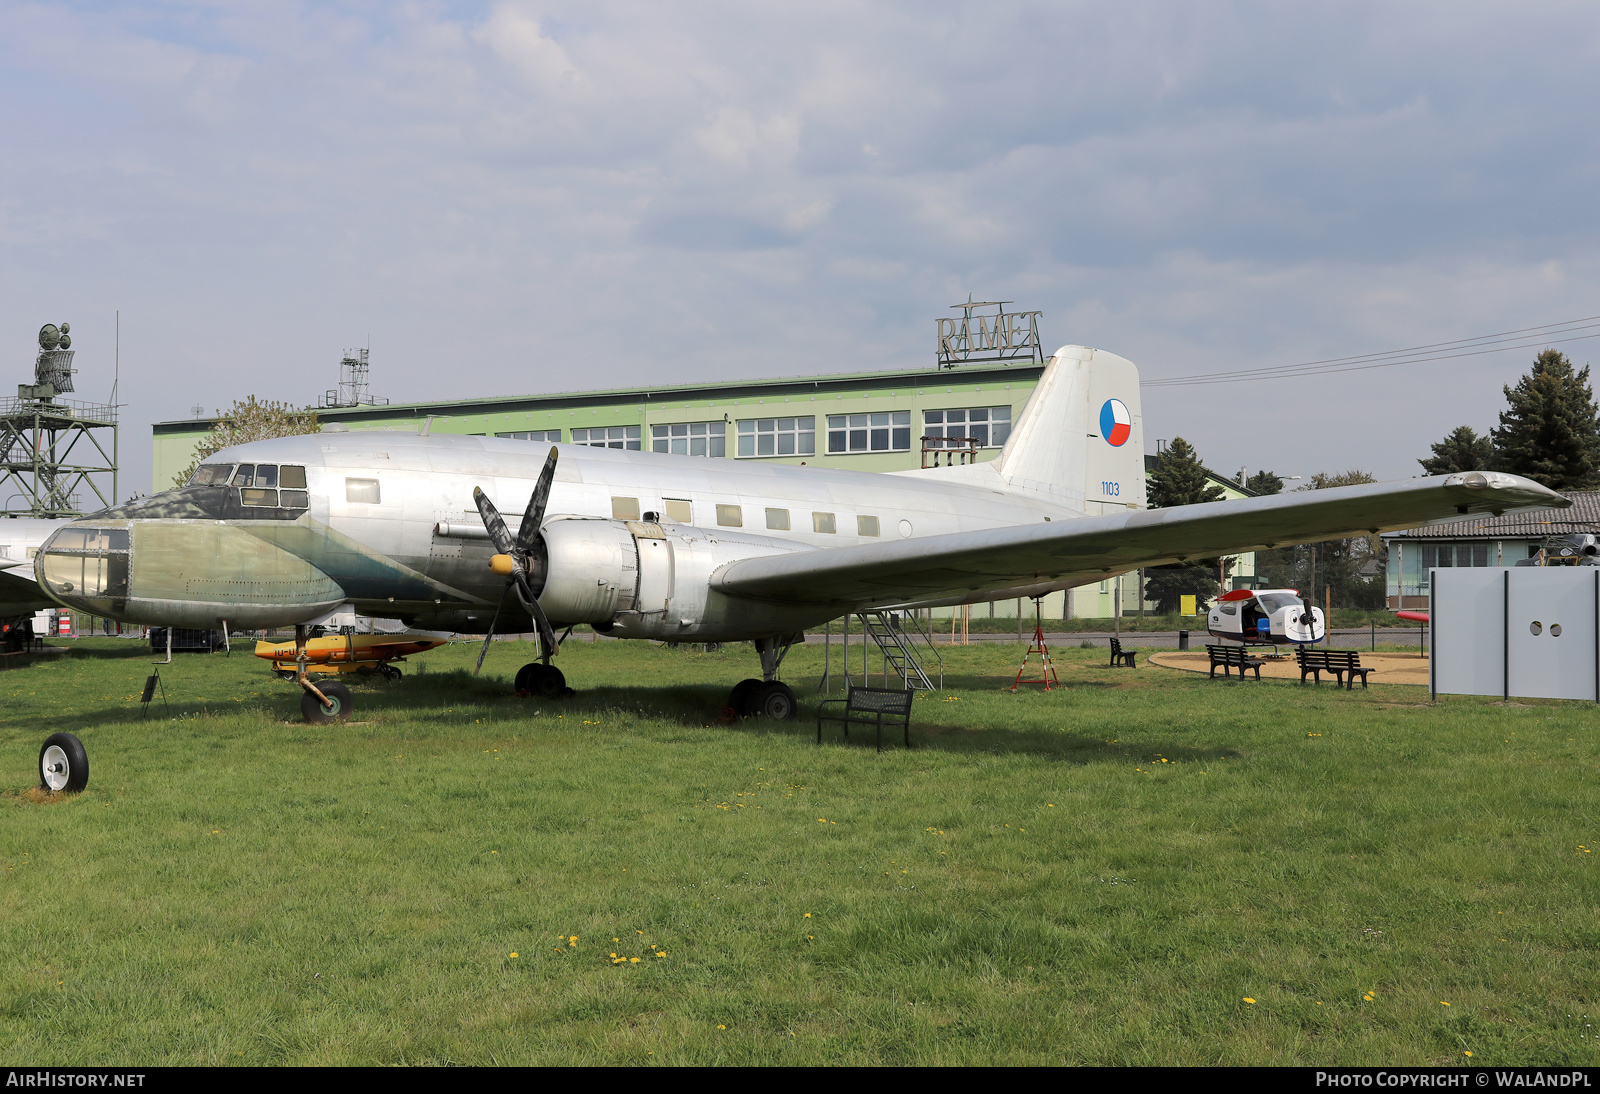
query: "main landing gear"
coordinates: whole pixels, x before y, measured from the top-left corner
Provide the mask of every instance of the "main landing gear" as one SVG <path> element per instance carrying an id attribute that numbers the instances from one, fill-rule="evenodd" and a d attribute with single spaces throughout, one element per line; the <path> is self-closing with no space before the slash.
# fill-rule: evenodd
<path id="1" fill-rule="evenodd" d="M 514 684 L 514 690 L 519 697 L 527 698 L 531 697 L 550 699 L 558 698 L 569 693 L 564 676 L 560 669 L 543 662 L 534 662 L 525 665 L 518 671 Z"/>
<path id="2" fill-rule="evenodd" d="M 726 706 L 733 712 L 733 716 L 755 716 L 766 717 L 776 721 L 786 721 L 793 717 L 798 707 L 796 697 L 791 687 L 775 679 L 779 667 L 790 646 L 802 637 L 797 634 L 756 640 L 754 644 L 761 658 L 763 679 L 748 678 L 739 682 L 730 691 Z"/>

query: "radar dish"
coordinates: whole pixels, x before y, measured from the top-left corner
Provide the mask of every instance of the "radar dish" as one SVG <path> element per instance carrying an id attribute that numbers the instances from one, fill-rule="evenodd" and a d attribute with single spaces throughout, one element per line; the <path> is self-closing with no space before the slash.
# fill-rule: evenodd
<path id="1" fill-rule="evenodd" d="M 56 349 L 60 344 L 61 332 L 55 324 L 46 324 L 40 329 L 38 340 L 41 348 L 48 351 Z"/>

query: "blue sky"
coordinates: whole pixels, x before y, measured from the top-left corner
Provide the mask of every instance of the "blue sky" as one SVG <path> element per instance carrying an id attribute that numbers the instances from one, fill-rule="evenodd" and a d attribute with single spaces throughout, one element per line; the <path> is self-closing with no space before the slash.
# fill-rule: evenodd
<path id="1" fill-rule="evenodd" d="M 1575 4 L 740 4 L 0 3 L 0 349 L 22 383 L 41 322 L 73 322 L 84 397 L 109 390 L 113 311 L 121 309 L 128 484 L 148 484 L 148 424 L 252 394 L 307 404 L 335 382 L 341 349 L 371 341 L 375 388 L 398 400 L 924 365 L 933 360 L 933 319 L 970 292 L 1043 311 L 1046 342 L 1097 345 L 1135 360 L 1147 379 L 1378 351 L 1597 314 L 1596 9 Z M 1217 469 L 1272 467 L 1287 475 L 1358 467 L 1399 478 L 1453 425 L 1488 428 L 1532 350 L 1350 375 L 1146 392 L 1146 437 L 1186 436 Z M 1584 363 L 1596 342 L 1565 347 Z"/>

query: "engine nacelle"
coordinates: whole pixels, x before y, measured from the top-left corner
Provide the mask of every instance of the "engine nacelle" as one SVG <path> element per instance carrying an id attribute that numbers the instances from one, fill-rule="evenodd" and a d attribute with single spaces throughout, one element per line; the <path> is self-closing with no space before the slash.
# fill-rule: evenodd
<path id="1" fill-rule="evenodd" d="M 550 521 L 542 529 L 545 551 L 545 579 L 538 595 L 540 605 L 553 623 L 607 623 L 620 611 L 633 609 L 638 580 L 638 551 L 635 539 L 625 522 L 613 520 L 570 518 Z"/>

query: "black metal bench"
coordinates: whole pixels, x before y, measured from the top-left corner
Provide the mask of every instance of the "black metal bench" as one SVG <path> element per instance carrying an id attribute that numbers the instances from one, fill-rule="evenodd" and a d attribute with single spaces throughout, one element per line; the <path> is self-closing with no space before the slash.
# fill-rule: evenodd
<path id="1" fill-rule="evenodd" d="M 909 748 L 909 720 L 915 692 L 910 690 L 870 688 L 850 686 L 845 699 L 825 700 L 818 704 L 817 740 L 820 745 L 822 737 L 822 725 L 824 721 L 838 721 L 844 724 L 844 735 L 847 740 L 849 724 L 875 725 L 878 752 L 882 747 L 882 730 L 885 724 L 898 725 L 903 729 L 905 746 Z M 837 715 L 825 714 L 823 708 L 832 704 L 844 705 L 843 713 Z"/>
<path id="2" fill-rule="evenodd" d="M 1136 652 L 1131 650 L 1124 650 L 1118 638 L 1110 638 L 1110 667 L 1136 667 Z"/>
<path id="3" fill-rule="evenodd" d="M 1260 680 L 1260 669 L 1264 662 L 1249 655 L 1246 647 L 1236 645 L 1208 644 L 1206 648 L 1210 661 L 1210 677 L 1214 678 L 1216 669 L 1222 666 L 1225 678 L 1230 675 L 1230 669 L 1237 668 L 1241 680 L 1245 678 L 1246 669 L 1254 669 L 1256 678 Z"/>
<path id="4" fill-rule="evenodd" d="M 1296 650 L 1296 657 L 1301 673 L 1302 684 L 1308 673 L 1312 675 L 1315 682 L 1320 683 L 1320 672 L 1327 671 L 1335 675 L 1337 682 L 1346 686 L 1347 690 L 1353 690 L 1354 679 L 1359 675 L 1365 689 L 1368 685 L 1367 675 L 1375 669 L 1362 667 L 1359 662 L 1359 653 L 1351 650 L 1312 649 L 1301 645 Z"/>

